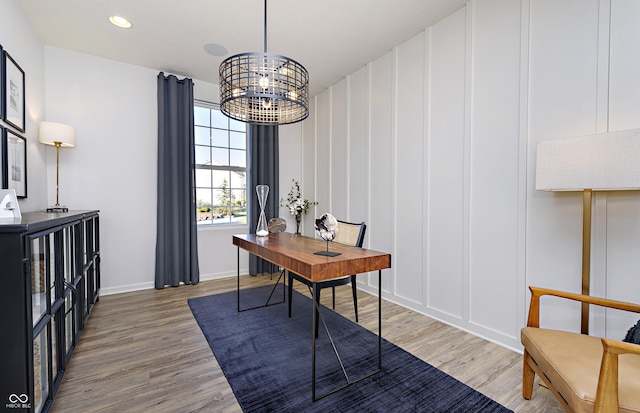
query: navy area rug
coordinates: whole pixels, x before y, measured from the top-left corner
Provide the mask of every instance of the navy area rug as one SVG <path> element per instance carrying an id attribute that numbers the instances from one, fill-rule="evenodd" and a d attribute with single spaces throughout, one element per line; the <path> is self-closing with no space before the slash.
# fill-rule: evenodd
<path id="1" fill-rule="evenodd" d="M 244 412 L 482 412 L 499 413 L 511 411 L 498 403 L 391 343 L 383 339 L 382 350 L 382 371 L 335 393 L 314 402 L 311 395 L 312 378 L 311 373 L 311 300 L 294 291 L 292 318 L 288 318 L 286 303 L 242 312 L 237 311 L 236 291 L 204 297 L 189 299 L 189 305 Z M 377 368 L 377 335 L 323 306 L 321 310 L 349 376 L 353 379 Z M 320 395 L 346 382 L 340 366 L 322 326 L 316 344 L 316 395 Z M 265 302 L 270 292 L 270 286 L 241 290 L 241 308 L 247 308 Z M 283 296 L 278 289 L 275 300 L 281 300 Z"/>

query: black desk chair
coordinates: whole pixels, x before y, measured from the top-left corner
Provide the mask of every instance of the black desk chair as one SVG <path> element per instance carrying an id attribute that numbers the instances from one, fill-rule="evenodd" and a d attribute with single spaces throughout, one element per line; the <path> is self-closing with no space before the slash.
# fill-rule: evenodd
<path id="1" fill-rule="evenodd" d="M 338 233 L 333 242 L 359 247 L 363 245 L 366 228 L 365 223 L 351 223 L 338 220 Z M 351 283 L 353 296 L 356 322 L 358 322 L 357 291 L 356 282 L 356 274 L 347 276 L 341 278 L 317 282 L 317 284 L 315 300 L 319 307 L 320 301 L 320 293 L 322 289 L 331 287 L 333 296 L 332 305 L 335 310 L 335 287 Z M 311 288 L 312 283 L 308 280 L 296 274 L 288 271 L 288 314 L 291 318 L 293 283 L 294 279 L 306 285 Z M 317 322 L 315 334 L 318 336 L 318 324 Z"/>

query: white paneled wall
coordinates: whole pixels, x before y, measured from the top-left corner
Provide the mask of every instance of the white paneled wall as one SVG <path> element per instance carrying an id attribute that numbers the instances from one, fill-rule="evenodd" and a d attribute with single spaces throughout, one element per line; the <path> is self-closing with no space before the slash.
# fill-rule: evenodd
<path id="1" fill-rule="evenodd" d="M 599 285 L 604 292 L 613 297 L 628 301 L 640 302 L 640 285 L 638 273 L 640 266 L 640 194 L 636 192 L 620 192 L 618 193 L 597 194 L 604 200 L 596 211 L 599 222 L 605 222 L 606 242 L 600 243 L 598 252 L 604 262 L 601 272 L 593 276 L 602 281 Z M 640 127 L 640 82 L 637 77 L 640 72 L 640 27 L 637 20 L 640 15 L 640 2 L 633 0 L 616 0 L 611 2 L 611 23 L 609 84 L 608 93 L 608 125 L 610 130 L 620 130 Z M 637 320 L 636 316 L 608 317 L 606 327 L 607 334 L 615 334 L 626 329 Z"/>
<path id="2" fill-rule="evenodd" d="M 395 215 L 408 218 L 395 221 L 393 228 L 394 234 L 395 266 L 397 274 L 405 274 L 404 280 L 394 279 L 394 295 L 417 305 L 424 302 L 424 286 L 422 254 L 416 253 L 415 246 L 423 244 L 424 234 L 420 229 L 416 230 L 417 220 L 411 217 L 421 217 L 423 209 L 423 182 L 426 166 L 422 161 L 424 153 L 424 73 L 425 37 L 422 33 L 396 49 L 396 102 L 405 102 L 405 104 L 395 104 L 395 166 L 393 175 L 394 187 Z"/>
<path id="3" fill-rule="evenodd" d="M 467 285 L 463 284 L 465 262 L 468 258 L 463 251 L 468 230 L 465 226 L 466 183 L 465 144 L 465 66 L 466 22 L 465 9 L 461 9 L 450 17 L 432 27 L 428 32 L 430 36 L 430 52 L 428 56 L 429 74 L 428 98 L 430 102 L 428 117 L 427 133 L 424 138 L 429 148 L 426 159 L 428 182 L 428 198 L 422 219 L 428 219 L 427 245 L 420 249 L 428 254 L 428 266 L 424 275 L 427 279 L 427 300 L 424 304 L 428 310 L 441 314 L 454 323 L 463 318 L 464 296 Z"/>
<path id="4" fill-rule="evenodd" d="M 394 66 L 393 53 L 389 53 L 369 64 L 369 81 L 368 85 L 369 105 L 369 189 L 367 226 L 368 240 L 365 244 L 369 248 L 389 252 L 393 251 L 392 247 L 394 242 L 393 179 L 392 172 L 395 164 L 394 153 L 393 114 L 394 102 Z M 392 292 L 393 278 L 385 274 L 382 287 L 385 292 Z M 377 287 L 377 277 L 369 276 L 368 285 Z M 350 188 L 354 193 L 357 188 Z"/>
<path id="5" fill-rule="evenodd" d="M 327 179 L 330 183 L 330 203 L 319 207 L 319 213 L 330 211 L 332 214 L 338 217 L 348 218 L 348 188 L 349 184 L 348 167 L 348 157 L 349 153 L 348 149 L 348 96 L 347 79 L 344 79 L 331 89 L 331 96 L 332 100 L 331 111 L 331 139 L 326 139 L 330 144 L 329 170 L 317 172 L 317 179 Z"/>
<path id="6" fill-rule="evenodd" d="M 347 172 L 348 182 L 348 210 L 346 218 L 351 222 L 358 222 L 367 221 L 369 185 L 369 147 L 368 98 L 368 71 L 365 67 L 349 77 L 349 86 L 348 95 L 349 99 L 348 128 L 348 168 Z"/>
<path id="7" fill-rule="evenodd" d="M 525 144 L 526 136 L 519 136 L 520 124 L 520 26 L 521 3 L 510 0 L 482 1 L 470 5 L 473 9 L 471 30 L 473 55 L 470 67 L 473 77 L 471 89 L 470 164 L 469 277 L 469 320 L 473 323 L 507 335 L 512 339 L 518 339 L 511 335 L 517 328 L 523 317 L 519 309 L 522 284 L 518 283 L 523 263 L 519 261 L 519 248 L 524 248 L 524 242 L 518 236 L 523 233 L 521 223 L 525 211 L 518 208 L 520 199 L 518 171 L 526 159 L 520 157 L 520 146 Z M 499 301 L 501 305 L 495 305 L 493 301 Z"/>
<path id="8" fill-rule="evenodd" d="M 320 202 L 314 213 L 329 211 L 341 218 L 367 221 L 368 231 L 365 247 L 391 252 L 393 268 L 383 273 L 383 293 L 388 299 L 514 349 L 519 349 L 519 328 L 524 325 L 528 300 L 526 286 L 533 285 L 580 291 L 582 206 L 580 193 L 535 192 L 536 144 L 542 140 L 606 131 L 640 127 L 640 48 L 640 30 L 635 23 L 640 10 L 636 0 L 476 0 L 334 85 L 312 101 L 312 114 L 302 128 L 305 195 Z M 592 262 L 593 294 L 640 302 L 640 253 L 640 192 L 596 194 Z M 543 322 L 550 326 L 579 328 L 579 308 L 550 302 L 543 313 Z M 596 312 L 591 320 L 594 330 L 620 339 L 634 318 Z M 360 276 L 359 287 L 374 291 L 377 283 L 374 277 Z M 306 234 L 312 233 L 312 222 L 306 222 Z"/>

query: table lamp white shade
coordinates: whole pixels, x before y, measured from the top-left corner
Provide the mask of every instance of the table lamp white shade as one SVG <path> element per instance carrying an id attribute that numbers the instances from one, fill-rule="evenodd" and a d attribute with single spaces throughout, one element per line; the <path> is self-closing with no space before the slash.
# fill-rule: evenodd
<path id="1" fill-rule="evenodd" d="M 555 191 L 581 191 L 585 189 L 590 189 L 594 191 L 617 190 L 640 190 L 640 128 L 585 136 L 542 141 L 537 144 L 536 190 Z"/>
<path id="2" fill-rule="evenodd" d="M 56 146 L 58 142 L 60 147 L 74 147 L 76 143 L 76 128 L 72 126 L 56 122 L 42 121 L 39 125 L 39 142 L 48 145 Z"/>
<path id="3" fill-rule="evenodd" d="M 56 150 L 56 201 L 54 206 L 47 208 L 47 212 L 67 212 L 69 208 L 59 203 L 59 153 L 61 148 L 71 148 L 75 146 L 76 142 L 76 128 L 62 123 L 44 121 L 39 124 L 39 142 L 43 143 L 43 144 L 55 146 Z"/>

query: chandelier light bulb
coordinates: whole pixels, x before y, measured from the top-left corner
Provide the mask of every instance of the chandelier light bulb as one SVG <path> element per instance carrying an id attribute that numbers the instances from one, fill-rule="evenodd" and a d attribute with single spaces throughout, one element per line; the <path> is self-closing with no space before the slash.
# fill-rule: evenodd
<path id="1" fill-rule="evenodd" d="M 269 99 L 264 99 L 262 104 L 265 109 L 269 109 L 271 106 L 271 100 Z"/>
<path id="2" fill-rule="evenodd" d="M 259 81 L 259 85 L 261 88 L 265 90 L 269 88 L 269 78 L 266 76 L 262 76 Z"/>

